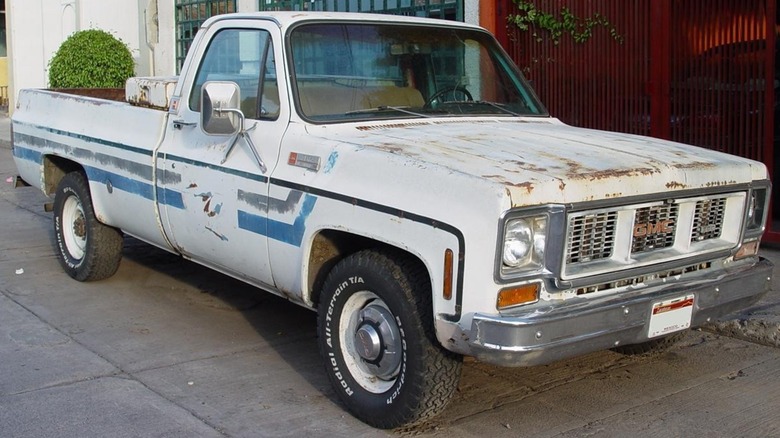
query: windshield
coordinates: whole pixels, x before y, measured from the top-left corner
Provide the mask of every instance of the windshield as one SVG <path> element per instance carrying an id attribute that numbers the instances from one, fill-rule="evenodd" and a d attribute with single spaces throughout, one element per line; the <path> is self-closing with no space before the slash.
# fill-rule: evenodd
<path id="1" fill-rule="evenodd" d="M 298 109 L 302 116 L 314 122 L 340 122 L 352 120 L 489 115 L 494 116 L 529 116 L 546 115 L 546 111 L 512 63 L 497 46 L 494 39 L 484 32 L 466 29 L 388 24 L 317 23 L 302 25 L 293 30 L 291 36 L 291 56 Z"/>

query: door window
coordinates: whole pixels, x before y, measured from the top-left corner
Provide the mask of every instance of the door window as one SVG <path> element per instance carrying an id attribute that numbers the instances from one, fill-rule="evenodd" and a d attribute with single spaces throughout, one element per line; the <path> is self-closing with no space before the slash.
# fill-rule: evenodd
<path id="1" fill-rule="evenodd" d="M 196 112 L 200 111 L 201 88 L 206 81 L 229 81 L 238 84 L 240 91 L 240 108 L 247 119 L 276 119 L 279 114 L 279 99 L 274 52 L 270 35 L 266 31 L 254 29 L 226 29 L 217 33 L 209 44 L 194 82 L 189 102 L 190 109 Z"/>

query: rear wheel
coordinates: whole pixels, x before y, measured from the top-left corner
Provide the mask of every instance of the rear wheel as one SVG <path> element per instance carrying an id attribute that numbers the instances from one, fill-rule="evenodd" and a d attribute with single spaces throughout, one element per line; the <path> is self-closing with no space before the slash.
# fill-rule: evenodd
<path id="1" fill-rule="evenodd" d="M 341 261 L 330 273 L 323 287 L 319 309 L 318 325 L 320 350 L 324 359 L 328 376 L 340 398 L 357 418 L 375 427 L 388 429 L 422 422 L 441 412 L 452 397 L 459 381 L 462 358 L 443 349 L 435 339 L 429 280 L 424 270 L 402 255 L 369 250 L 354 254 Z"/>
<path id="2" fill-rule="evenodd" d="M 54 224 L 59 260 L 64 270 L 73 278 L 80 281 L 90 281 L 104 279 L 114 274 L 118 268 L 121 258 L 123 239 L 119 230 L 100 223 L 95 216 L 86 177 L 81 172 L 72 172 L 63 177 L 56 191 L 54 205 Z"/>

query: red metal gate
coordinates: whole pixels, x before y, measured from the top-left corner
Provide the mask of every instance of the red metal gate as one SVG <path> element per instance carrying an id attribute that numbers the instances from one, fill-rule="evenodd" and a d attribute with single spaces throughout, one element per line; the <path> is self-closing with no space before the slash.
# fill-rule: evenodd
<path id="1" fill-rule="evenodd" d="M 523 31 L 506 21 L 508 15 L 523 14 L 511 0 L 501 0 L 496 9 L 496 34 L 533 85 L 552 114 L 572 125 L 647 135 L 693 144 L 763 161 L 774 174 L 775 94 L 778 90 L 778 78 L 775 74 L 776 0 L 554 0 L 520 1 L 543 13 L 549 13 L 561 23 L 564 9 L 581 24 L 589 19 L 601 23 L 592 27 L 590 36 L 579 42 L 565 33 L 556 38 L 537 25 Z M 780 243 L 780 213 L 775 225 L 772 220 L 764 240 Z M 780 187 L 776 187 L 774 198 L 780 202 Z"/>

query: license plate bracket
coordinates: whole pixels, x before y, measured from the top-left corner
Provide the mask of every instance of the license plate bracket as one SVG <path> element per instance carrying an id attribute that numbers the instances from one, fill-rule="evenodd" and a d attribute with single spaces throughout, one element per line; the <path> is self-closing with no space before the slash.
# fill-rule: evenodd
<path id="1" fill-rule="evenodd" d="M 648 337 L 653 338 L 662 336 L 689 328 L 691 324 L 692 315 L 695 297 L 693 293 L 682 296 L 653 303 L 652 307 L 648 332 Z"/>

